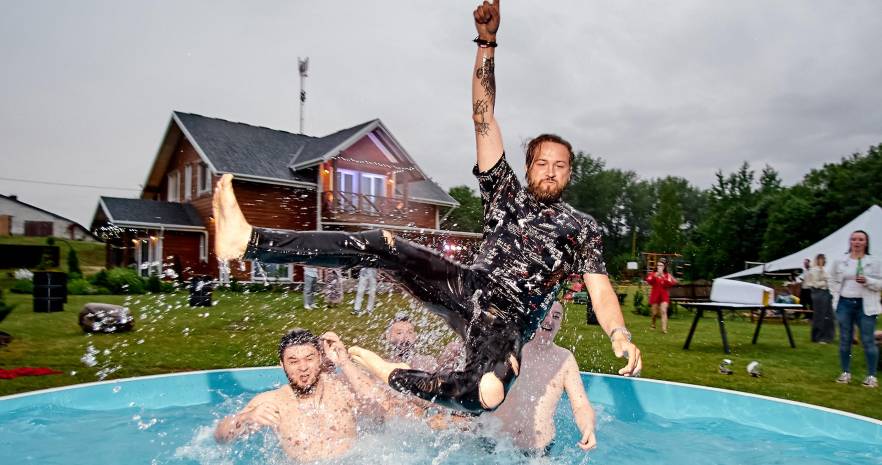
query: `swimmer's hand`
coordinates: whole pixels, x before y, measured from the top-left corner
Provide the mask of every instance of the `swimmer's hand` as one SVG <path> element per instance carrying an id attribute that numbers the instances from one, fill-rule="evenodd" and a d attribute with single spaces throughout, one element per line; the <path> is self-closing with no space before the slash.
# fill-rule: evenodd
<path id="1" fill-rule="evenodd" d="M 342 342 L 338 335 L 332 332 L 326 332 L 321 337 L 323 347 L 325 355 L 335 366 L 349 361 L 349 354 L 345 346 Z"/>
<path id="2" fill-rule="evenodd" d="M 586 431 L 583 435 L 581 439 L 577 444 L 578 447 L 585 451 L 593 450 L 596 446 L 596 437 L 593 428 Z"/>
<path id="3" fill-rule="evenodd" d="M 278 407 L 274 405 L 266 403 L 262 403 L 249 410 L 242 412 L 237 420 L 240 421 L 247 426 L 249 430 L 255 431 L 264 427 L 278 428 L 281 418 Z"/>
<path id="4" fill-rule="evenodd" d="M 615 355 L 620 358 L 625 357 L 628 361 L 627 365 L 618 371 L 619 374 L 625 376 L 639 376 L 642 369 L 642 360 L 640 350 L 623 335 L 618 333 L 612 344 Z"/>

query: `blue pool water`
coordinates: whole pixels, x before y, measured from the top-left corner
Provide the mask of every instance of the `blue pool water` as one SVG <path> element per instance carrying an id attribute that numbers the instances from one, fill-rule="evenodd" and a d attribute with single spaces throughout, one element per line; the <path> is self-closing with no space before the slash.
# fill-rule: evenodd
<path id="1" fill-rule="evenodd" d="M 345 457 L 327 463 L 378 464 L 483 464 L 500 463 L 579 464 L 583 463 L 616 464 L 882 464 L 882 422 L 817 407 L 727 391 L 639 379 L 583 374 L 584 383 L 597 413 L 598 449 L 586 455 L 574 446 L 579 436 L 566 401 L 560 403 L 556 418 L 558 434 L 550 457 L 528 459 L 502 443 L 491 449 L 473 434 L 454 431 L 434 432 L 416 421 L 402 420 L 363 434 L 354 449 Z M 289 464 L 272 433 L 262 434 L 225 446 L 216 445 L 212 436 L 214 421 L 241 408 L 250 398 L 285 381 L 279 367 L 201 372 L 113 381 L 0 398 L 0 464 Z"/>

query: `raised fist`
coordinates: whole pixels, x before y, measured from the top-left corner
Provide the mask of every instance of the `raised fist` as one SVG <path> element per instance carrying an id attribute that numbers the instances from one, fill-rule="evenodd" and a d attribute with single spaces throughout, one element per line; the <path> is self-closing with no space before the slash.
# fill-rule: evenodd
<path id="1" fill-rule="evenodd" d="M 496 34 L 499 28 L 500 22 L 500 0 L 494 0 L 492 3 L 485 0 L 482 5 L 478 6 L 474 12 L 474 16 L 475 24 L 479 37 L 484 40 L 495 40 Z"/>

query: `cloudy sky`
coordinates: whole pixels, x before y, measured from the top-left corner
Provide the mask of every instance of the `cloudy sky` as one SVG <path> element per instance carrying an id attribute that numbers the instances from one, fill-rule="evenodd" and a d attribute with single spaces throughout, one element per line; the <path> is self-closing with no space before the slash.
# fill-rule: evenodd
<path id="1" fill-rule="evenodd" d="M 425 169 L 444 187 L 473 183 L 469 173 L 474 156 L 468 85 L 474 53 L 471 12 L 477 2 L 464 0 L 358 1 L 353 0 L 221 1 L 1 1 L 0 34 L 0 191 L 89 225 L 99 195 L 135 196 L 155 155 L 173 109 L 296 132 L 299 123 L 297 57 L 310 56 L 306 133 L 322 135 L 379 117 Z M 707 188 L 717 168 L 729 172 L 746 160 L 758 169 L 767 162 L 779 170 L 787 185 L 797 181 L 810 169 L 882 141 L 882 7 L 877 0 L 750 0 L 738 2 L 590 0 L 542 1 L 506 0 L 497 56 L 498 116 L 512 160 L 521 160 L 521 141 L 540 132 L 557 132 L 571 140 L 576 148 L 607 159 L 608 166 L 633 170 L 645 178 L 677 174 Z M 25 183 L 20 179 L 104 187 L 94 188 Z"/>

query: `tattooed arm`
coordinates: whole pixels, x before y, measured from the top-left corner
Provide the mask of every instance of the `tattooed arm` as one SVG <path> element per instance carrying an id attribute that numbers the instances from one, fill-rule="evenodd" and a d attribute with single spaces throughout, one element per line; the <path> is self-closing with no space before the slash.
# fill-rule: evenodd
<path id="1" fill-rule="evenodd" d="M 472 101 L 473 117 L 476 135 L 477 158 L 478 168 L 481 172 L 487 171 L 497 163 L 503 154 L 503 145 L 500 131 L 494 116 L 494 110 L 496 94 L 496 87 L 494 70 L 495 64 L 495 48 L 478 48 L 472 78 Z M 495 41 L 500 21 L 500 0 L 496 0 L 491 4 L 486 1 L 474 11 L 475 25 L 480 39 L 491 41 Z"/>

